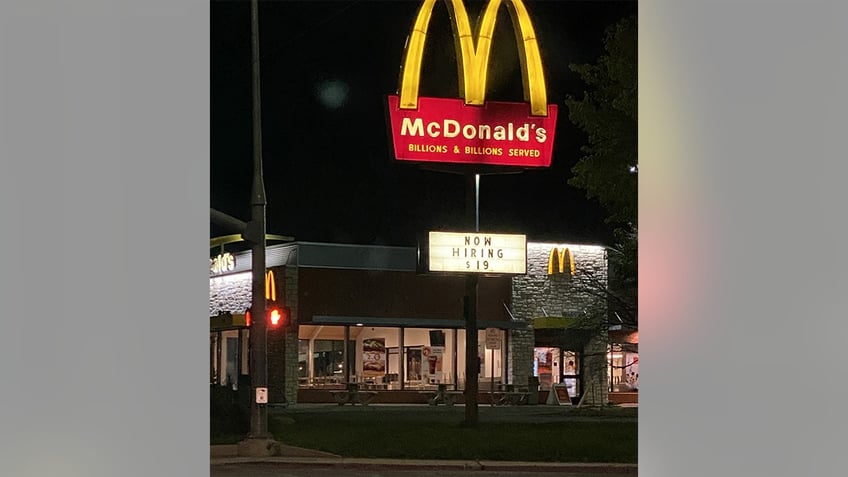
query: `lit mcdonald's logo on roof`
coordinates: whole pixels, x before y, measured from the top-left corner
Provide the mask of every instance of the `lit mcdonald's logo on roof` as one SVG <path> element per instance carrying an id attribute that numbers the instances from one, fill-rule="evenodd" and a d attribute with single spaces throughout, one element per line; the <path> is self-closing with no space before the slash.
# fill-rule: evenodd
<path id="1" fill-rule="evenodd" d="M 236 262 L 235 258 L 230 252 L 220 254 L 214 258 L 210 258 L 210 273 L 215 274 L 222 274 L 227 272 L 234 271 Z"/>
<path id="2" fill-rule="evenodd" d="M 423 0 L 407 42 L 398 95 L 388 95 L 390 125 L 396 159 L 406 161 L 529 167 L 549 167 L 552 155 L 558 105 L 548 103 L 541 56 L 532 22 L 523 0 L 488 0 L 478 21 L 476 34 L 472 30 L 463 0 L 444 0 L 453 23 L 459 86 L 463 99 L 419 97 L 419 89 L 426 37 L 436 0 Z M 508 8 L 519 53 L 524 91 L 524 103 L 486 102 L 486 90 L 493 39 L 498 12 L 503 4 Z"/>
<path id="3" fill-rule="evenodd" d="M 548 275 L 561 274 L 567 273 L 572 277 L 575 273 L 575 266 L 573 256 L 568 247 L 553 247 L 549 255 L 547 271 Z"/>

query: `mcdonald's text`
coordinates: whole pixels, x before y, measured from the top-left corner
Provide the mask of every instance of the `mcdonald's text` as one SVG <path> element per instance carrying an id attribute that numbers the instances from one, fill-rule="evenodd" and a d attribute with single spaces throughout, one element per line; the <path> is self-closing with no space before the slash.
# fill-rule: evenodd
<path id="1" fill-rule="evenodd" d="M 219 274 L 235 270 L 235 257 L 227 251 L 226 253 L 220 254 L 214 258 L 210 258 L 210 272 L 213 274 Z"/>
<path id="2" fill-rule="evenodd" d="M 462 125 L 454 119 L 444 119 L 442 123 L 434 122 L 428 123 L 426 129 L 428 137 L 435 138 L 441 137 L 450 138 L 456 138 L 461 133 L 464 138 L 470 140 L 478 139 L 501 141 L 511 141 L 515 140 L 526 142 L 530 140 L 530 130 L 534 130 L 534 138 L 539 143 L 544 143 L 548 137 L 545 129 L 528 123 L 516 127 L 514 123 L 510 122 L 505 125 L 476 124 L 468 124 Z M 401 122 L 400 135 L 405 136 L 424 136 L 424 130 L 423 121 L 420 117 L 413 120 L 408 117 L 404 117 Z"/>
<path id="3" fill-rule="evenodd" d="M 400 109 L 398 96 L 390 95 L 388 99 L 390 125 L 396 159 L 401 161 L 458 163 L 528 167 L 550 167 L 553 145 L 557 109 L 556 105 L 549 105 L 548 116 L 531 116 L 528 103 L 488 102 L 481 106 L 467 105 L 460 99 L 419 97 L 417 110 Z"/>

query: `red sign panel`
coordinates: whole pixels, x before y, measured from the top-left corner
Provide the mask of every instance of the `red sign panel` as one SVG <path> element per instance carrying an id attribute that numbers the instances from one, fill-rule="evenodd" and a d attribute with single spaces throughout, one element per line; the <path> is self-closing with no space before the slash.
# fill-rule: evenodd
<path id="1" fill-rule="evenodd" d="M 462 99 L 418 97 L 418 109 L 400 109 L 398 96 L 391 94 L 388 98 L 390 122 L 395 158 L 402 161 L 452 163 L 529 167 L 549 167 L 551 163 L 557 112 L 557 105 L 548 105 L 548 115 L 544 117 L 530 115 L 530 105 L 526 103 L 496 102 L 487 102 L 482 106 L 466 105 Z"/>

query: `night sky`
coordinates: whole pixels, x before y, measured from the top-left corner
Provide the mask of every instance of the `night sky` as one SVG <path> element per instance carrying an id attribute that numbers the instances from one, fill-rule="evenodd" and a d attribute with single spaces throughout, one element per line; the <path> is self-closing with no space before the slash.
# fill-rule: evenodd
<path id="1" fill-rule="evenodd" d="M 365 244 L 411 246 L 429 230 L 471 230 L 465 212 L 465 179 L 459 175 L 429 171 L 390 158 L 390 137 L 386 124 L 385 95 L 396 93 L 405 44 L 420 1 L 279 1 L 259 3 L 263 153 L 268 233 L 294 236 L 297 240 Z M 610 244 L 611 234 L 601 207 L 567 182 L 587 137 L 569 121 L 563 99 L 570 94 L 579 98 L 586 87 L 568 64 L 594 62 L 601 53 L 604 28 L 636 12 L 637 2 L 525 1 L 536 30 L 546 76 L 549 102 L 560 105 L 552 167 L 515 174 L 482 176 L 480 194 L 480 227 L 482 231 L 527 234 L 528 240 Z M 210 206 L 246 221 L 251 217 L 249 207 L 252 166 L 250 35 L 250 1 L 211 1 L 211 112 Z M 422 71 L 421 96 L 459 97 L 453 38 L 445 4 L 436 2 L 428 35 Z M 487 100 L 522 101 L 521 71 L 508 11 L 502 6 L 494 36 Z M 472 23 L 484 2 L 465 0 Z M 211 225 L 211 237 L 232 233 Z"/>

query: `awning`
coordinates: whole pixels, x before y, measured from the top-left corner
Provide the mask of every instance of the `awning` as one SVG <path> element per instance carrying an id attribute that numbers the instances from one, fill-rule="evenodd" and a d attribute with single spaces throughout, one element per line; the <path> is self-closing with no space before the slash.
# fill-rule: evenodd
<path id="1" fill-rule="evenodd" d="M 361 316 L 313 315 L 309 322 L 301 322 L 301 324 L 324 325 L 342 325 L 355 326 L 360 324 L 364 326 L 381 327 L 435 328 L 450 329 L 465 329 L 465 321 L 460 319 L 436 318 L 377 317 Z M 528 329 L 527 323 L 517 322 L 478 320 L 477 325 L 478 329 L 492 328 L 505 329 Z"/>
<path id="2" fill-rule="evenodd" d="M 576 351 L 581 351 L 592 337 L 597 334 L 597 329 L 587 328 L 579 326 L 580 320 L 574 317 L 564 317 L 545 316 L 533 318 L 533 327 L 535 331 L 535 342 L 536 346 L 543 346 L 556 347 Z"/>
<path id="3" fill-rule="evenodd" d="M 577 318 L 571 317 L 559 317 L 545 316 L 543 317 L 537 317 L 533 319 L 533 325 L 534 329 L 564 329 L 572 327 L 578 322 Z"/>
<path id="4" fill-rule="evenodd" d="M 219 315 L 210 317 L 210 331 L 220 331 L 244 328 L 246 327 L 246 321 L 245 314 L 238 314 L 224 313 Z"/>

